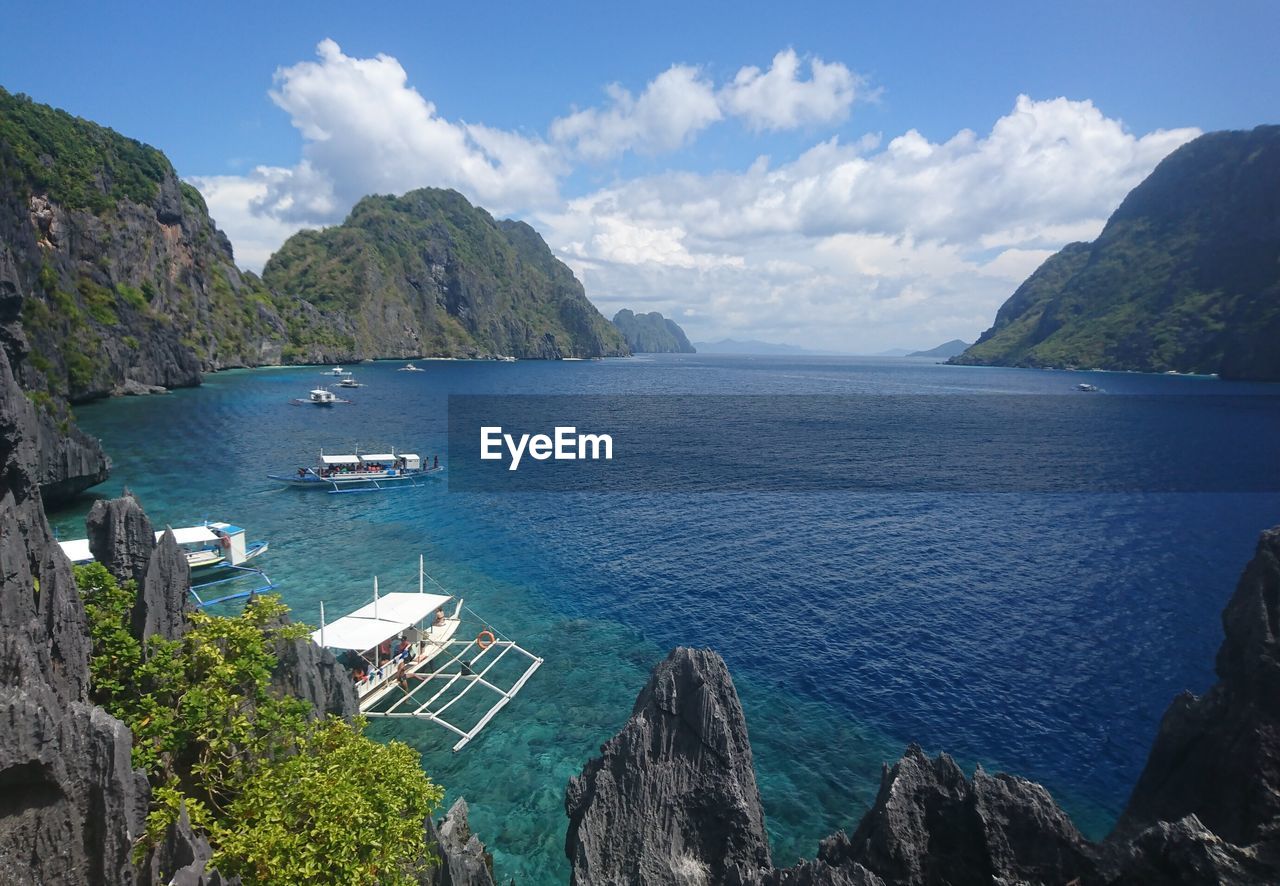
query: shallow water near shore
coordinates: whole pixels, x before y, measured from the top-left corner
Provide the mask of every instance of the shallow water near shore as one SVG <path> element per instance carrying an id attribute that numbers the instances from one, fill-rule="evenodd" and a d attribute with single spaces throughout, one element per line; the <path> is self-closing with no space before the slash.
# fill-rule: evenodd
<path id="1" fill-rule="evenodd" d="M 384 591 L 416 588 L 417 555 L 423 553 L 432 576 L 547 662 L 475 742 L 456 755 L 446 734 L 427 722 L 376 722 L 371 732 L 419 747 L 428 773 L 471 804 L 473 827 L 494 853 L 498 878 L 533 883 L 565 882 L 563 794 L 566 782 L 625 721 L 650 669 L 675 644 L 710 646 L 725 655 L 744 703 L 776 864 L 815 854 L 819 838 L 855 824 L 878 787 L 881 763 L 895 760 L 908 742 L 1042 782 L 1090 837 L 1104 835 L 1125 802 L 1164 710 L 1178 691 L 1207 689 L 1221 632 L 1218 616 L 1262 529 L 1280 521 L 1280 497 L 1273 494 L 986 494 L 725 493 L 682 494 L 450 493 L 446 482 L 387 494 L 337 495 L 277 488 L 264 475 L 310 463 L 318 450 L 397 448 L 445 456 L 447 394 L 578 393 L 1060 393 L 1101 374 L 944 367 L 924 361 L 859 358 L 707 357 L 676 355 L 596 362 L 540 363 L 423 362 L 425 373 L 397 373 L 398 362 L 357 365 L 353 405 L 324 410 L 287 405 L 321 380 L 320 367 L 217 373 L 201 388 L 79 407 L 80 424 L 102 439 L 116 466 L 97 496 L 133 489 L 157 525 L 225 519 L 272 543 L 262 562 L 297 619 L 317 623 L 322 599 L 331 618 L 366 601 L 376 573 Z M 1108 374 L 1097 383 L 1111 393 L 1280 394 L 1280 388 L 1195 378 Z M 82 537 L 87 499 L 50 517 L 63 538 Z M 1233 428 L 1221 427 L 1223 458 L 1229 457 Z"/>

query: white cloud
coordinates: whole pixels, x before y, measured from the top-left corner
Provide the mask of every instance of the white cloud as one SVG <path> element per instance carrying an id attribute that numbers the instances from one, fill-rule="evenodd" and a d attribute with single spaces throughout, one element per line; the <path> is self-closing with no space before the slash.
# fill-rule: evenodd
<path id="1" fill-rule="evenodd" d="M 1068 240 L 1094 237 L 1113 208 L 1166 154 L 1198 133 L 1190 128 L 1134 136 L 1087 101 L 1035 101 L 1025 96 L 983 136 L 967 130 L 937 144 L 910 130 L 878 150 L 875 141 L 846 146 L 835 138 L 820 142 L 794 160 L 776 165 L 760 158 L 744 171 L 707 174 L 672 172 L 628 180 L 567 203 L 564 209 L 537 216 L 550 244 L 573 256 L 589 292 L 609 310 L 634 300 L 676 315 L 689 305 L 699 309 L 692 334 L 776 338 L 784 332 L 824 348 L 875 350 L 895 344 L 929 345 L 934 337 L 972 337 L 988 325 L 997 307 L 1040 262 Z M 622 257 L 610 247 L 610 231 L 679 231 L 679 262 L 635 250 Z"/>
<path id="2" fill-rule="evenodd" d="M 801 80 L 801 59 L 793 49 L 787 49 L 776 54 L 768 71 L 751 66 L 741 68 L 733 80 L 722 89 L 720 95 L 727 112 L 743 117 L 754 130 L 780 130 L 818 123 L 832 123 L 845 119 L 864 81 L 841 63 L 827 63 L 817 58 L 809 60 L 810 80 Z"/>
<path id="3" fill-rule="evenodd" d="M 630 149 L 650 154 L 674 150 L 684 145 L 698 132 L 722 117 L 712 84 L 696 68 L 685 65 L 673 65 L 649 83 L 638 98 L 620 85 L 612 84 L 605 89 L 610 101 L 606 107 L 580 110 L 552 121 L 549 134 L 556 141 L 566 145 L 583 158 L 594 161 L 606 160 Z"/>
<path id="4" fill-rule="evenodd" d="M 607 315 L 621 307 L 656 309 L 687 320 L 692 338 L 734 335 L 863 352 L 977 335 L 1020 281 L 1065 241 L 1093 238 L 1121 199 L 1169 152 L 1198 133 L 1190 128 L 1135 135 L 1087 101 L 1018 99 L 984 134 L 966 129 L 935 143 L 913 129 L 884 142 L 878 134 L 818 139 L 800 154 L 776 160 L 762 155 L 744 168 L 702 173 L 678 170 L 615 180 L 608 186 L 565 199 L 560 186 L 578 162 L 602 163 L 629 150 L 654 154 L 680 148 L 717 121 L 734 118 L 761 132 L 842 121 L 866 87 L 847 67 L 782 51 L 765 71 L 748 66 L 719 88 L 700 68 L 673 64 L 636 95 L 611 85 L 606 104 L 555 119 L 544 138 L 441 117 L 393 57 L 351 58 L 328 39 L 318 46 L 317 59 L 279 69 L 271 96 L 303 137 L 301 156 L 292 166 L 259 167 L 245 176 L 194 176 L 219 224 L 231 235 L 239 261 L 255 269 L 298 227 L 336 222 L 366 193 L 399 193 L 424 185 L 453 187 L 495 214 L 515 214 L 531 221 L 584 282 L 589 295 Z"/>

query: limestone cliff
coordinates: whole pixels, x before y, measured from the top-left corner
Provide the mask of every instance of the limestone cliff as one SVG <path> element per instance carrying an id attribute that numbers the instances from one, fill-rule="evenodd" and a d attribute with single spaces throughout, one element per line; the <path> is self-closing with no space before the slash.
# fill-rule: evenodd
<path id="1" fill-rule="evenodd" d="M 659 312 L 650 312 L 646 314 L 636 314 L 628 309 L 621 309 L 614 317 L 612 322 L 624 336 L 629 347 L 635 353 L 696 353 L 696 349 L 689 341 L 682 328 L 673 320 L 666 318 Z"/>
<path id="2" fill-rule="evenodd" d="M 734 866 L 769 868 L 770 857 L 745 720 L 737 694 L 722 658 L 709 651 L 679 648 L 657 667 L 638 699 L 629 722 L 567 787 L 566 808 L 570 823 L 566 844 L 574 883 L 642 884 L 722 882 Z"/>

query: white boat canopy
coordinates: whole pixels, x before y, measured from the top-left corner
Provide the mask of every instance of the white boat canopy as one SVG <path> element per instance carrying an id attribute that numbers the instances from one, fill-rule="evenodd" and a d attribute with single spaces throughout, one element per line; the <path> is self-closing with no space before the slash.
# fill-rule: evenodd
<path id="1" fill-rule="evenodd" d="M 358 464 L 360 460 L 358 456 L 354 455 L 322 455 L 321 458 L 323 463 L 327 465 L 342 464 Z"/>
<path id="2" fill-rule="evenodd" d="M 354 650 L 360 652 L 374 648 L 430 616 L 452 599 L 445 595 L 405 592 L 387 594 L 334 622 L 312 632 L 311 637 L 317 644 L 331 648 Z"/>
<path id="3" fill-rule="evenodd" d="M 176 543 L 180 545 L 219 541 L 219 536 L 206 526 L 172 528 Z M 164 533 L 164 531 L 155 532 L 155 536 L 158 541 Z"/>
<path id="4" fill-rule="evenodd" d="M 365 462 L 384 462 L 393 461 L 398 457 L 393 454 L 361 454 L 360 459 Z"/>
<path id="5" fill-rule="evenodd" d="M 88 539 L 76 539 L 78 540 L 62 541 L 58 543 L 64 553 L 72 563 L 82 563 L 94 560 L 89 545 Z"/>
<path id="6" fill-rule="evenodd" d="M 223 523 L 216 523 L 209 526 L 180 527 L 172 529 L 177 544 L 181 545 L 217 542 L 221 537 L 211 529 L 216 528 L 230 534 L 242 532 L 238 527 Z M 74 563 L 90 562 L 94 559 L 87 539 L 74 539 L 76 540 L 60 541 L 59 545 L 66 556 Z M 164 534 L 164 530 L 153 533 L 157 543 Z"/>

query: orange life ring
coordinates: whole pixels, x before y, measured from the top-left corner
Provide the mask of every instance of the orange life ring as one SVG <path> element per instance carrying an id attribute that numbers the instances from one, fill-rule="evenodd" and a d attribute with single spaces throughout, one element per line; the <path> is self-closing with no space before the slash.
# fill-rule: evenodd
<path id="1" fill-rule="evenodd" d="M 480 650 L 484 651 L 496 642 L 496 637 L 490 630 L 486 629 L 477 634 L 476 642 Z"/>

